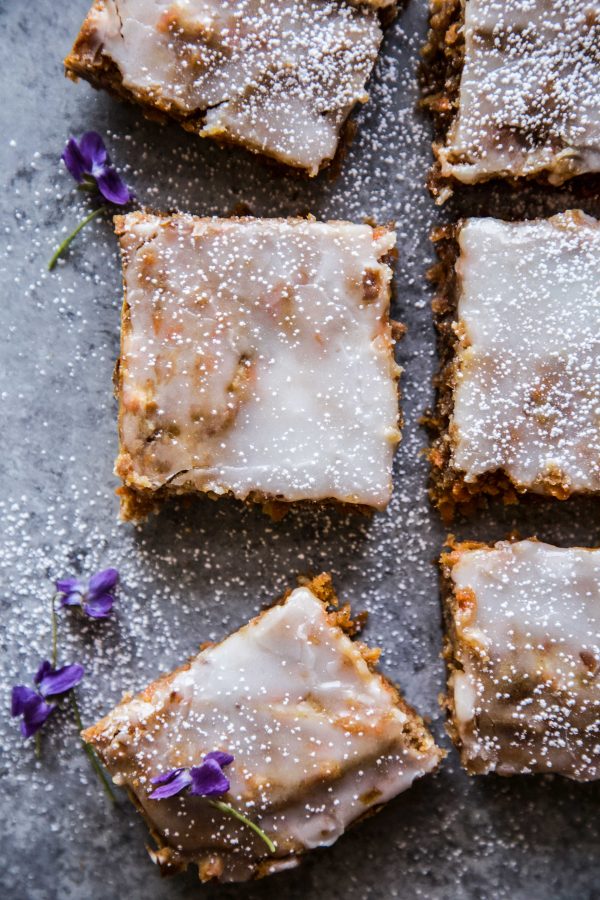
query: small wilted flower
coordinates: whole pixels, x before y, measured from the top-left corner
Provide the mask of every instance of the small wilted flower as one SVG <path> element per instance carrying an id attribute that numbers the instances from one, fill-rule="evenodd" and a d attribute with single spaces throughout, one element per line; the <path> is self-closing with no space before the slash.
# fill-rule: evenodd
<path id="1" fill-rule="evenodd" d="M 49 661 L 45 660 L 41 664 L 34 678 L 34 682 L 37 688 L 33 689 L 25 685 L 17 685 L 12 688 L 11 713 L 13 717 L 21 716 L 21 733 L 26 738 L 36 734 L 56 708 L 56 702 L 48 702 L 69 692 L 82 680 L 84 673 L 83 667 L 77 664 L 67 665 L 56 670 Z"/>
<path id="2" fill-rule="evenodd" d="M 276 853 L 276 846 L 266 833 L 254 822 L 234 807 L 220 799 L 214 799 L 219 795 L 225 794 L 230 788 L 230 781 L 222 770 L 234 762 L 234 756 L 222 751 L 213 751 L 206 754 L 199 766 L 176 768 L 149 779 L 155 788 L 149 795 L 149 799 L 160 801 L 172 797 L 184 791 L 191 795 L 207 798 L 207 803 L 219 811 L 236 819 L 252 830 L 266 845 L 270 853 Z"/>
<path id="3" fill-rule="evenodd" d="M 97 189 L 106 200 L 117 205 L 125 205 L 131 198 L 131 194 L 122 178 L 111 164 L 107 149 L 101 136 L 96 132 L 90 131 L 84 133 L 78 142 L 75 137 L 70 138 L 61 157 L 70 173 L 78 183 Z"/>
<path id="4" fill-rule="evenodd" d="M 95 574 L 86 582 L 76 578 L 58 579 L 55 584 L 61 606 L 79 606 L 86 615 L 96 619 L 109 617 L 114 603 L 114 596 L 112 592 L 119 580 L 119 572 L 113 568 L 108 568 Z"/>

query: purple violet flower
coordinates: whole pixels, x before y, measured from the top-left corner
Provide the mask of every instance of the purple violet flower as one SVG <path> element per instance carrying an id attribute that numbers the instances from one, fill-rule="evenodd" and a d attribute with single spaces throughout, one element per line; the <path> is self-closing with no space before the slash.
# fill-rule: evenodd
<path id="1" fill-rule="evenodd" d="M 79 189 L 93 192 L 98 191 L 108 202 L 121 206 L 129 202 L 133 195 L 111 162 L 103 138 L 96 132 L 90 131 L 84 133 L 80 139 L 70 138 L 61 156 L 69 172 L 79 184 Z M 49 261 L 48 270 L 53 270 L 58 260 L 65 252 L 79 232 L 91 221 L 108 211 L 108 206 L 102 205 L 92 210 L 58 246 Z"/>
<path id="2" fill-rule="evenodd" d="M 201 765 L 189 768 L 178 768 L 159 775 L 151 779 L 151 783 L 157 786 L 148 797 L 152 799 L 159 800 L 173 796 L 188 788 L 191 795 L 207 797 L 221 795 L 227 792 L 230 787 L 230 782 L 221 769 L 235 761 L 233 756 L 227 753 L 219 751 L 214 751 L 205 755 Z"/>
<path id="3" fill-rule="evenodd" d="M 117 205 L 123 205 L 130 201 L 132 195 L 121 177 L 111 163 L 106 147 L 102 138 L 97 132 L 91 131 L 84 133 L 79 141 L 73 137 L 70 138 L 61 157 L 70 173 L 78 183 L 95 186 L 105 199 Z"/>
<path id="4" fill-rule="evenodd" d="M 68 693 L 82 680 L 84 673 L 83 667 L 77 664 L 67 665 L 55 670 L 49 661 L 43 660 L 34 678 L 37 689 L 33 689 L 25 685 L 17 685 L 12 688 L 11 713 L 13 717 L 22 716 L 20 728 L 22 735 L 27 738 L 35 734 L 42 726 L 55 709 L 57 704 L 46 700 Z"/>
<path id="5" fill-rule="evenodd" d="M 161 774 L 151 779 L 151 784 L 157 786 L 149 795 L 149 799 L 160 800 L 171 797 L 187 789 L 189 794 L 206 798 L 208 804 L 224 814 L 232 817 L 253 831 L 266 845 L 270 853 L 276 853 L 276 845 L 260 826 L 234 807 L 220 799 L 214 799 L 230 790 L 230 783 L 222 769 L 234 762 L 234 756 L 222 751 L 213 751 L 205 755 L 201 765 L 189 768 L 181 767 Z"/>
<path id="6" fill-rule="evenodd" d="M 113 568 L 108 568 L 91 576 L 87 583 L 76 578 L 58 579 L 55 583 L 57 591 L 60 595 L 60 606 L 80 606 L 84 613 L 93 618 L 105 618 L 110 615 L 114 602 L 114 597 L 111 592 L 117 584 L 119 579 L 119 572 Z"/>

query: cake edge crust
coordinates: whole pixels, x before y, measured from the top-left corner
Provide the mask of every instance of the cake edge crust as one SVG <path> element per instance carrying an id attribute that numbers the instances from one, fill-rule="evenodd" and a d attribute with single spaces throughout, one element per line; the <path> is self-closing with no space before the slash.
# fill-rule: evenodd
<path id="1" fill-rule="evenodd" d="M 445 693 L 440 695 L 440 705 L 446 716 L 445 731 L 459 754 L 461 766 L 470 775 L 480 774 L 479 770 L 472 766 L 461 738 L 455 719 L 455 707 L 453 697 L 453 686 L 454 674 L 463 670 L 458 657 L 459 640 L 456 629 L 456 611 L 461 601 L 457 595 L 452 577 L 452 571 L 462 552 L 469 550 L 493 549 L 494 544 L 476 541 L 457 541 L 451 533 L 446 539 L 438 564 L 443 630 L 442 655 L 446 670 L 446 678 Z"/>
<path id="2" fill-rule="evenodd" d="M 428 278 L 434 285 L 435 293 L 432 302 L 432 311 L 436 330 L 439 365 L 433 380 L 435 398 L 433 410 L 426 413 L 422 421 L 430 436 L 430 444 L 426 454 L 430 466 L 429 483 L 429 498 L 446 524 L 452 523 L 457 510 L 468 516 L 486 504 L 488 497 L 502 497 L 505 504 L 518 503 L 518 490 L 502 469 L 485 473 L 472 482 L 466 482 L 463 473 L 452 466 L 452 443 L 450 425 L 454 403 L 456 356 L 459 340 L 454 330 L 461 287 L 456 265 L 459 255 L 458 236 L 467 219 L 460 219 L 456 222 L 436 229 L 430 235 L 439 261 L 428 271 Z"/>

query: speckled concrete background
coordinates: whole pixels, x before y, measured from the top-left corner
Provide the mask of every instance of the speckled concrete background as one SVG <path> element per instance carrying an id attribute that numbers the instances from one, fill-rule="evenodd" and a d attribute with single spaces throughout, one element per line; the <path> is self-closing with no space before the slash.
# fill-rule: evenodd
<path id="1" fill-rule="evenodd" d="M 388 31 L 367 107 L 359 114 L 360 130 L 337 181 L 286 176 L 240 151 L 222 151 L 175 128 L 146 123 L 138 112 L 63 78 L 61 63 L 87 7 L 87 0 L 15 2 L 0 0 L 0 30 L 5 60 L 1 91 L 0 169 L 3 176 L 0 263 L 3 293 L 0 305 L 2 453 L 0 464 L 2 659 L 1 709 L 8 710 L 10 684 L 27 679 L 49 649 L 50 579 L 115 564 L 123 575 L 117 619 L 94 626 L 61 616 L 60 660 L 84 662 L 88 674 L 79 694 L 84 720 L 91 723 L 128 689 L 137 689 L 193 652 L 202 640 L 218 638 L 239 625 L 302 573 L 332 570 L 340 595 L 372 613 L 367 638 L 383 647 L 383 667 L 421 712 L 431 717 L 436 736 L 447 746 L 436 698 L 443 687 L 436 574 L 433 565 L 445 533 L 425 498 L 426 468 L 420 452 L 427 438 L 417 422 L 428 402 L 435 354 L 425 270 L 432 259 L 427 237 L 432 225 L 466 212 L 512 216 L 550 212 L 575 204 L 567 193 L 474 190 L 437 212 L 423 187 L 429 156 L 429 124 L 416 111 L 416 68 L 426 20 L 425 0 L 413 0 Z M 169 511 L 138 529 L 118 524 L 112 465 L 117 443 L 110 373 L 117 353 L 120 279 L 116 248 L 109 224 L 99 220 L 83 232 L 63 264 L 50 275 L 45 266 L 56 243 L 88 208 L 58 161 L 66 137 L 93 128 L 105 134 L 114 158 L 143 202 L 158 208 L 225 214 L 244 202 L 259 216 L 313 212 L 319 217 L 397 219 L 399 238 L 396 315 L 410 326 L 400 347 L 406 428 L 396 463 L 395 496 L 388 511 L 371 519 L 311 513 L 293 514 L 278 525 L 233 503 L 202 502 Z M 353 830 L 331 850 L 315 853 L 301 868 L 252 886 L 201 888 L 192 874 L 162 882 L 145 854 L 146 829 L 125 800 L 111 810 L 89 770 L 68 714 L 57 714 L 44 733 L 42 760 L 20 738 L 17 724 L 5 713 L 2 718 L 0 891 L 10 900 L 143 900 L 207 897 L 345 900 L 403 898 L 523 898 L 600 898 L 598 784 L 584 786 L 550 778 L 466 779 L 452 750 L 439 775 L 421 782 L 376 817 Z M 500 538 L 513 529 L 559 543 L 600 544 L 600 515 L 596 503 L 535 504 L 496 509 L 456 527 L 461 537 Z M 591 195 L 577 204 L 598 215 L 599 206 Z"/>

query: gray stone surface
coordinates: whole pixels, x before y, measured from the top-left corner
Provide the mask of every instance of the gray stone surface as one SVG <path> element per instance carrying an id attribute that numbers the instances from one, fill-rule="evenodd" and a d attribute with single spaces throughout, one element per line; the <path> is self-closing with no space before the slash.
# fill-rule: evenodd
<path id="1" fill-rule="evenodd" d="M 371 102 L 359 115 L 360 128 L 337 181 L 324 174 L 312 181 L 281 172 L 239 151 L 219 149 L 177 129 L 146 122 L 137 111 L 63 78 L 61 63 L 87 7 L 87 1 L 19 3 L 0 0 L 0 28 L 5 64 L 0 90 L 2 198 L 0 399 L 4 441 L 0 465 L 2 655 L 1 708 L 7 710 L 11 683 L 26 680 L 49 649 L 50 579 L 115 564 L 123 574 L 116 620 L 95 625 L 61 614 L 60 659 L 83 661 L 88 675 L 78 694 L 86 723 L 108 710 L 125 689 L 135 689 L 195 651 L 198 644 L 236 628 L 299 574 L 330 569 L 342 597 L 371 612 L 367 640 L 383 647 L 383 668 L 430 719 L 437 736 L 448 747 L 436 699 L 443 686 L 435 560 L 445 531 L 425 499 L 426 468 L 420 452 L 427 439 L 417 422 L 429 398 L 435 352 L 425 271 L 432 258 L 427 237 L 432 226 L 467 211 L 517 216 L 566 208 L 574 203 L 568 192 L 472 190 L 439 212 L 422 187 L 429 162 L 429 125 L 416 110 L 418 49 L 425 31 L 425 2 L 413 0 L 389 30 L 373 82 Z M 156 208 L 227 214 L 242 202 L 258 215 L 298 214 L 398 220 L 399 238 L 396 314 L 410 329 L 399 348 L 406 428 L 396 460 L 395 498 L 387 512 L 371 519 L 303 512 L 276 524 L 233 503 L 200 502 L 168 511 L 139 528 L 118 524 L 112 467 L 117 442 L 110 373 L 117 353 L 120 279 L 115 241 L 107 221 L 97 221 L 82 233 L 64 263 L 50 275 L 45 266 L 58 239 L 89 208 L 58 161 L 66 137 L 91 128 L 101 131 L 141 201 Z M 6 712 L 2 717 L 0 892 L 3 897 L 32 900 L 164 900 L 196 896 L 344 900 L 403 898 L 579 898 L 600 898 L 598 806 L 600 785 L 577 785 L 551 778 L 466 779 L 452 750 L 438 775 L 425 781 L 296 870 L 247 887 L 200 887 L 192 874 L 162 882 L 145 854 L 146 829 L 124 799 L 115 811 L 106 803 L 79 747 L 73 721 L 65 711 L 48 724 L 39 761 Z M 498 538 L 513 529 L 559 543 L 600 544 L 600 516 L 596 502 L 537 503 L 489 511 L 456 527 L 461 537 Z M 577 204 L 598 215 L 597 198 L 590 194 Z"/>

